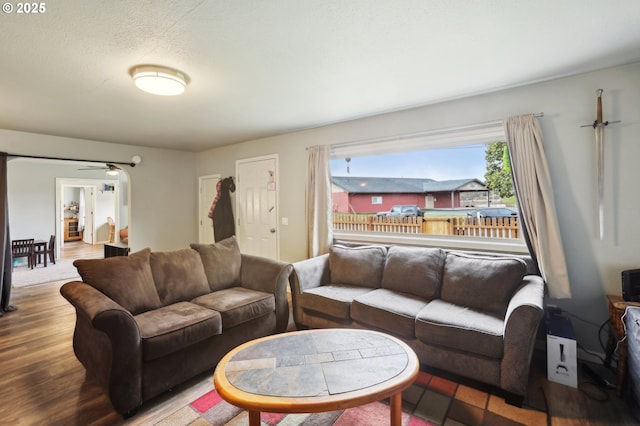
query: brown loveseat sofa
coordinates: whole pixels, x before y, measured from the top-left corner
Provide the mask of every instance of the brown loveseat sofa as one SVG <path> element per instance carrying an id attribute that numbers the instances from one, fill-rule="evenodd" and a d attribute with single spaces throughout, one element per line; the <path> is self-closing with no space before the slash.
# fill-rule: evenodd
<path id="1" fill-rule="evenodd" d="M 435 248 L 367 246 L 349 247 L 334 245 L 328 254 L 295 263 L 290 279 L 294 319 L 299 328 L 355 327 L 376 329 L 400 337 L 414 349 L 423 364 L 504 389 L 508 403 L 520 406 L 526 391 L 531 357 L 537 329 L 543 313 L 544 281 L 535 272 L 531 259 L 502 256 L 482 256 L 450 252 Z"/>
<path id="2" fill-rule="evenodd" d="M 288 321 L 287 281 L 292 269 L 290 264 L 240 253 L 235 236 L 213 245 L 192 244 L 190 248 L 168 252 L 155 252 L 145 249 L 125 257 L 74 261 L 83 281 L 65 282 L 60 293 L 75 307 L 77 316 L 73 344 L 74 352 L 86 369 L 89 377 L 96 379 L 106 391 L 115 409 L 127 418 L 144 402 L 198 374 L 214 367 L 224 354 L 234 347 L 251 339 L 285 331 Z"/>

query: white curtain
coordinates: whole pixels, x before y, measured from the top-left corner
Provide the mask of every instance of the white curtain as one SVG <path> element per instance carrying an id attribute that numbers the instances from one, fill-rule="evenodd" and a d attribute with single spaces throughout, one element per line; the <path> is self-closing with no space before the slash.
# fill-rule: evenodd
<path id="1" fill-rule="evenodd" d="M 87 207 L 87 198 L 89 198 L 90 205 L 91 204 L 93 188 L 84 187 L 80 188 L 79 203 L 79 208 L 78 219 L 79 217 L 78 229 L 83 232 L 82 237 L 84 243 L 93 244 L 93 222 L 90 209 L 91 205 Z"/>
<path id="2" fill-rule="evenodd" d="M 547 284 L 551 298 L 571 298 L 571 293 L 563 246 L 558 223 L 551 181 L 543 145 L 542 134 L 538 121 L 532 114 L 507 118 L 504 122 L 505 131 L 511 164 L 515 190 L 521 213 L 521 219 L 524 236 L 532 256 L 537 262 L 540 271 Z"/>
<path id="3" fill-rule="evenodd" d="M 330 164 L 330 146 L 313 146 L 308 149 L 308 169 L 306 187 L 306 207 L 308 242 L 308 257 L 314 257 L 328 252 L 332 241 L 332 210 L 331 187 Z"/>

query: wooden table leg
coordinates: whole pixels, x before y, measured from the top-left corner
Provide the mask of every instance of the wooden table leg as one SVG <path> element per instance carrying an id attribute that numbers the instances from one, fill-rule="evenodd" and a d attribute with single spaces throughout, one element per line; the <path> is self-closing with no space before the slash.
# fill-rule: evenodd
<path id="1" fill-rule="evenodd" d="M 390 426 L 401 426 L 402 408 L 402 393 L 398 391 L 398 393 L 390 397 Z"/>
<path id="2" fill-rule="evenodd" d="M 249 418 L 249 426 L 260 426 L 261 422 L 260 416 L 260 412 L 258 411 L 248 410 Z"/>
<path id="3" fill-rule="evenodd" d="M 617 378 L 616 395 L 621 398 L 624 394 L 627 372 L 627 342 L 622 340 L 619 344 L 619 358 L 617 362 Z"/>
<path id="4" fill-rule="evenodd" d="M 605 358 L 603 364 L 604 366 L 609 367 L 611 363 L 612 356 L 615 348 L 615 338 L 612 331 L 610 331 L 608 337 L 605 355 Z"/>

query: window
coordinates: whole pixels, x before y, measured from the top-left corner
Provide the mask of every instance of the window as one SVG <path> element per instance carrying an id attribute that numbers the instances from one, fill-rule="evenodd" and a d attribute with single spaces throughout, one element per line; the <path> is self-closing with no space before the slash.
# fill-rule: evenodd
<path id="1" fill-rule="evenodd" d="M 334 199 L 340 198 L 343 202 L 334 204 L 334 234 L 336 239 L 372 242 L 436 245 L 449 248 L 527 252 L 521 236 L 518 212 L 511 182 L 508 155 L 501 124 L 489 128 L 467 129 L 430 133 L 334 147 L 331 168 Z"/>

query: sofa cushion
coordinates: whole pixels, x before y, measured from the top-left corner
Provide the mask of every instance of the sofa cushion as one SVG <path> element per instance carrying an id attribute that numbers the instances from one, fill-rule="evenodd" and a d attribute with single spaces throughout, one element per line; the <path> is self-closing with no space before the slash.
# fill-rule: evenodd
<path id="1" fill-rule="evenodd" d="M 428 248 L 393 246 L 388 249 L 382 280 L 382 288 L 418 296 L 430 300 L 439 296 L 442 280 L 442 275 L 446 254 L 443 250 L 436 248 Z"/>
<path id="2" fill-rule="evenodd" d="M 190 247 L 196 250 L 200 254 L 206 275 L 211 291 L 216 291 L 236 286 L 240 283 L 241 254 L 236 237 L 233 236 L 213 244 L 191 244 Z"/>
<path id="3" fill-rule="evenodd" d="M 181 250 L 162 252 L 152 252 L 150 256 L 150 262 L 153 278 L 161 301 L 164 306 L 182 301 L 187 301 L 210 291 L 202 262 L 199 255 L 195 250 L 189 249 L 181 249 Z"/>
<path id="4" fill-rule="evenodd" d="M 427 302 L 421 297 L 410 294 L 391 291 L 387 289 L 377 289 L 354 298 L 351 308 L 351 318 L 360 323 L 407 338 L 412 339 L 415 337 L 415 319 L 417 314 L 426 306 Z"/>
<path id="5" fill-rule="evenodd" d="M 503 316 L 505 315 L 509 300 L 521 282 L 526 272 L 526 263 L 519 258 L 476 256 L 449 252 L 445 261 L 441 294 L 441 299 L 456 305 L 469 307 Z"/>
<path id="6" fill-rule="evenodd" d="M 77 259 L 73 263 L 84 282 L 92 286 L 122 306 L 134 315 L 160 307 L 161 303 L 154 283 L 150 265 L 150 249 L 146 249 L 133 253 L 128 256 L 118 256 L 101 259 Z"/>
<path id="7" fill-rule="evenodd" d="M 498 359 L 502 358 L 503 352 L 503 344 L 504 322 L 495 316 L 477 311 L 466 307 L 453 304 L 438 299 L 430 302 L 417 314 L 415 326 L 415 336 L 424 343 L 468 352 Z"/>
<path id="8" fill-rule="evenodd" d="M 381 246 L 371 246 L 349 247 L 337 245 L 330 246 L 329 259 L 331 282 L 333 284 L 343 284 L 359 286 L 371 288 L 379 288 L 381 284 L 382 274 L 386 256 L 386 248 Z"/>
<path id="9" fill-rule="evenodd" d="M 143 359 L 147 361 L 157 359 L 214 336 L 222 333 L 222 321 L 220 313 L 189 302 L 180 302 L 137 315 L 134 318 L 138 326 L 142 340 L 143 352 Z"/>
<path id="10" fill-rule="evenodd" d="M 249 289 L 241 287 L 235 287 L 224 289 L 195 298 L 192 302 L 199 305 L 216 311 L 221 314 L 223 331 L 240 324 L 266 315 L 275 312 L 275 299 L 273 294 Z"/>
<path id="11" fill-rule="evenodd" d="M 342 320 L 350 320 L 350 310 L 352 301 L 357 297 L 373 290 L 369 288 L 336 284 L 314 287 L 303 292 L 298 298 L 298 303 L 304 310 L 311 311 Z"/>

